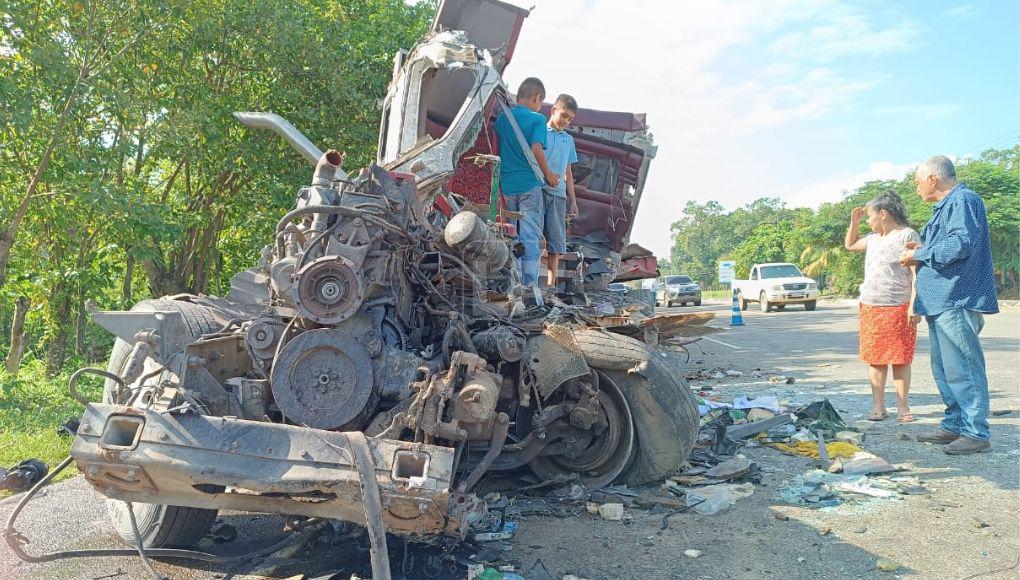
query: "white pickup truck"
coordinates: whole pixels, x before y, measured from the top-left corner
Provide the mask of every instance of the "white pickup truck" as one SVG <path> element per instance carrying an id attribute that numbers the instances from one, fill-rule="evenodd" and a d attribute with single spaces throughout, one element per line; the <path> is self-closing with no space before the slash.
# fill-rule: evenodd
<path id="1" fill-rule="evenodd" d="M 769 312 L 774 309 L 781 310 L 789 303 L 803 304 L 806 310 L 811 311 L 815 310 L 819 292 L 817 283 L 812 279 L 804 276 L 796 265 L 788 263 L 755 264 L 750 271 L 750 280 L 733 280 L 732 287 L 737 293 L 740 308 L 746 311 L 749 302 L 758 301 L 761 312 Z"/>

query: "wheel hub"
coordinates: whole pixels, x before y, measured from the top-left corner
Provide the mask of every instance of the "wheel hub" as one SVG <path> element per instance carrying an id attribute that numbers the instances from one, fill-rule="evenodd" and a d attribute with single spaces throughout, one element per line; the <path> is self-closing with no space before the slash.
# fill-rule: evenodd
<path id="1" fill-rule="evenodd" d="M 545 455 L 540 456 L 529 464 L 537 475 L 546 479 L 573 474 L 581 475 L 583 484 L 595 487 L 608 484 L 620 474 L 628 463 L 633 452 L 635 439 L 632 415 L 626 401 L 618 387 L 605 375 L 598 372 L 600 388 L 597 394 L 597 410 L 590 429 L 579 429 L 570 416 L 549 427 L 562 424 L 571 431 L 563 441 L 549 446 Z"/>

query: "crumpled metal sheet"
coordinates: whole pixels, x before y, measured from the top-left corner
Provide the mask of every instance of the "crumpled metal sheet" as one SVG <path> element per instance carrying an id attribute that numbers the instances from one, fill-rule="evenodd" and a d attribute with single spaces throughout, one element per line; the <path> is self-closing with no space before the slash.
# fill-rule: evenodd
<path id="1" fill-rule="evenodd" d="M 548 397 L 555 389 L 568 380 L 589 374 L 590 370 L 570 328 L 566 326 L 550 326 L 540 335 L 531 337 L 527 342 L 526 357 L 537 381 L 537 389 L 542 398 Z"/>

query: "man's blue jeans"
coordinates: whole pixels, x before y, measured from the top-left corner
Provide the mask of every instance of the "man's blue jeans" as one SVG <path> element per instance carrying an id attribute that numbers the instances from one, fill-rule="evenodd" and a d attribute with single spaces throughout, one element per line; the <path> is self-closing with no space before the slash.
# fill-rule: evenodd
<path id="1" fill-rule="evenodd" d="M 504 195 L 506 210 L 523 213 L 523 217 L 516 222 L 518 240 L 524 245 L 524 254 L 520 261 L 521 278 L 524 285 L 536 285 L 538 280 L 538 269 L 541 256 L 541 242 L 544 223 L 544 212 L 545 206 L 543 189 L 539 187 L 516 195 Z"/>
<path id="2" fill-rule="evenodd" d="M 990 436 L 988 420 L 989 408 L 989 395 L 984 357 L 978 337 L 984 325 L 983 314 L 959 308 L 926 317 L 929 327 L 930 354 L 933 376 L 946 407 L 945 416 L 941 423 L 943 429 L 977 440 L 988 440 Z"/>

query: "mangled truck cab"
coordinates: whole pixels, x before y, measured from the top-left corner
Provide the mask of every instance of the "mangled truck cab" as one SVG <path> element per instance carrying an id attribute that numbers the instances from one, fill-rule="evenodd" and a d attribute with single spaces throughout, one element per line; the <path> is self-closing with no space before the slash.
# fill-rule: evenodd
<path id="1" fill-rule="evenodd" d="M 491 0 L 442 2 L 430 36 L 396 60 L 393 81 L 384 100 L 377 164 L 360 170 L 342 169 L 342 155 L 331 149 L 324 153 L 278 115 L 256 113 L 237 114 L 247 126 L 276 131 L 314 166 L 310 184 L 297 190 L 295 208 L 282 216 L 257 265 L 235 276 L 227 297 L 181 295 L 143 301 L 127 312 L 93 312 L 94 321 L 116 335 L 102 402 L 87 405 L 71 455 L 86 479 L 106 498 L 116 530 L 134 544 L 133 518 L 145 547 L 186 546 L 203 536 L 220 508 L 339 519 L 413 539 L 441 536 L 460 539 L 486 509 L 477 492 L 517 483 L 572 482 L 592 489 L 618 480 L 638 485 L 672 474 L 687 457 L 696 436 L 698 412 L 676 361 L 653 347 L 660 337 L 635 305 L 604 288 L 615 274 L 654 149 L 642 119 L 634 115 L 582 112 L 574 128 L 585 170 L 577 171 L 582 218 L 572 238 L 578 249 L 570 287 L 561 292 L 523 293 L 514 260 L 514 238 L 491 210 L 494 143 L 491 124 L 508 93 L 501 76 L 527 11 Z"/>
<path id="2" fill-rule="evenodd" d="M 498 154 L 500 146 L 517 147 L 516 143 L 500 144 L 493 127 L 497 115 L 514 102 L 500 76 L 513 57 L 526 11 L 498 1 L 459 1 L 443 2 L 434 23 L 432 36 L 409 53 L 398 53 L 394 62 L 394 75 L 383 103 L 377 162 L 388 170 L 415 175 L 420 190 L 430 190 L 436 183 L 480 206 L 491 205 L 490 184 L 496 167 L 485 159 Z M 574 174 L 579 213 L 569 231 L 572 252 L 581 256 L 587 285 L 602 288 L 614 279 L 632 280 L 642 275 L 655 277 L 655 259 L 629 239 L 649 168 L 657 152 L 643 114 L 601 111 L 581 107 L 568 131 L 573 136 L 578 155 Z M 548 116 L 550 105 L 545 105 L 542 112 Z"/>

